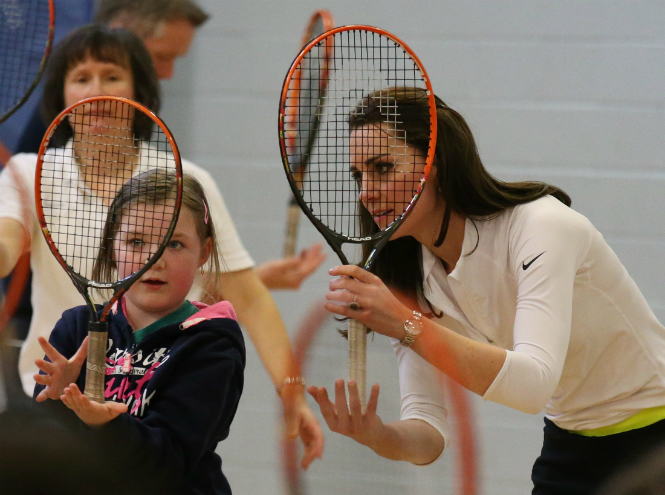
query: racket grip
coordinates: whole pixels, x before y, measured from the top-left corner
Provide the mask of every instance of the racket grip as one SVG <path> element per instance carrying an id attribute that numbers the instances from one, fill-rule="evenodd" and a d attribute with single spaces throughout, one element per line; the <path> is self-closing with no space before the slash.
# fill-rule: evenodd
<path id="1" fill-rule="evenodd" d="M 286 236 L 283 253 L 284 257 L 290 257 L 295 255 L 297 235 L 301 210 L 297 203 L 291 203 L 288 208 L 287 219 L 287 225 Z"/>
<path id="2" fill-rule="evenodd" d="M 359 322 L 353 319 L 349 319 L 348 324 L 349 366 L 349 372 L 348 379 L 357 383 L 362 411 L 365 412 L 367 403 L 366 392 L 366 352 L 367 338 L 366 327 Z"/>
<path id="3" fill-rule="evenodd" d="M 84 394 L 91 400 L 100 403 L 105 403 L 104 392 L 107 342 L 107 326 L 106 322 L 89 322 L 88 333 L 89 341 L 88 346 L 86 370 L 86 378 Z"/>

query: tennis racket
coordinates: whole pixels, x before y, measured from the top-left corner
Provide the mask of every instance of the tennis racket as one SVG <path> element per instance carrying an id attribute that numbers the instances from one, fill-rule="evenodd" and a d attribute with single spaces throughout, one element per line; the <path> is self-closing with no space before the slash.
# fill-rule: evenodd
<path id="1" fill-rule="evenodd" d="M 55 16 L 53 0 L 0 0 L 0 124 L 10 117 L 28 98 L 36 86 L 44 69 L 53 42 Z"/>
<path id="2" fill-rule="evenodd" d="M 323 58 L 315 58 L 304 60 L 294 75 L 293 82 L 294 98 L 303 99 L 302 104 L 290 106 L 285 119 L 286 144 L 293 159 L 294 176 L 298 182 L 302 182 L 302 177 L 306 172 L 309 159 L 319 125 L 318 115 L 326 90 L 331 50 L 323 50 Z M 286 236 L 283 253 L 285 257 L 295 256 L 298 229 L 301 210 L 295 198 L 291 196 L 288 207 Z M 331 14 L 325 10 L 318 10 L 311 17 L 303 36 L 302 47 L 306 46 L 308 42 L 328 31 L 334 27 L 334 21 Z"/>
<path id="3" fill-rule="evenodd" d="M 427 178 L 434 158 L 436 135 L 436 105 L 429 79 L 420 61 L 410 48 L 395 36 L 381 29 L 369 26 L 346 26 L 333 29 L 311 41 L 296 58 L 285 78 L 279 109 L 279 125 L 280 145 L 285 171 L 296 201 L 344 264 L 349 264 L 349 258 L 342 250 L 343 244 L 368 244 L 370 254 L 362 262 L 365 269 L 369 269 L 376 255 L 402 223 L 415 204 Z M 351 161 L 356 149 L 351 147 L 352 132 L 349 121 L 352 115 L 370 107 L 381 113 L 381 125 L 358 130 L 354 136 L 365 139 L 362 132 L 373 131 L 371 142 L 376 155 L 391 153 L 396 162 L 388 175 L 368 174 L 361 181 L 377 181 L 390 188 L 394 203 L 385 205 L 384 226 L 380 229 L 359 199 L 361 183 L 356 173 L 350 173 L 358 164 Z M 351 318 L 348 331 L 349 351 L 349 379 L 357 382 L 363 408 L 366 402 L 365 382 L 366 360 L 366 328 Z M 298 76 L 301 66 L 312 64 L 312 60 L 329 60 L 327 90 L 319 102 L 300 97 Z M 293 150 L 288 144 L 287 116 L 306 114 L 313 111 L 317 114 L 318 131 L 309 143 Z M 429 117 L 428 127 L 423 132 L 427 153 L 420 158 L 412 154 L 405 141 L 408 137 L 404 124 L 410 118 L 408 106 L 423 109 Z M 397 89 L 410 98 L 407 106 L 399 108 L 391 97 Z M 300 176 L 300 157 L 306 153 L 308 157 L 307 173 Z M 306 104 L 315 108 L 302 109 Z M 361 256 L 356 252 L 354 262 Z"/>
<path id="4" fill-rule="evenodd" d="M 133 101 L 117 97 L 93 97 L 81 101 L 64 110 L 49 127 L 40 147 L 36 172 L 35 193 L 38 218 L 45 238 L 53 254 L 70 278 L 90 309 L 89 346 L 86 370 L 85 393 L 91 400 L 104 403 L 104 386 L 107 340 L 107 319 L 110 310 L 119 299 L 157 260 L 164 250 L 176 225 L 182 196 L 182 167 L 177 145 L 166 125 L 147 108 Z M 98 318 L 92 294 L 93 289 L 111 291 L 112 295 Z M 55 141 L 65 142 L 64 146 L 48 147 Z"/>

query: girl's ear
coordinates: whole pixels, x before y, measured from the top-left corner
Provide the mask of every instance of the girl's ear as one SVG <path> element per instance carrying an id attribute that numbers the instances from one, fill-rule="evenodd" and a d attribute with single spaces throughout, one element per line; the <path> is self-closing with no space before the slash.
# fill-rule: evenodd
<path id="1" fill-rule="evenodd" d="M 213 241 L 211 237 L 207 237 L 201 249 L 201 255 L 199 264 L 199 268 L 203 266 L 208 260 L 210 256 L 212 249 Z"/>

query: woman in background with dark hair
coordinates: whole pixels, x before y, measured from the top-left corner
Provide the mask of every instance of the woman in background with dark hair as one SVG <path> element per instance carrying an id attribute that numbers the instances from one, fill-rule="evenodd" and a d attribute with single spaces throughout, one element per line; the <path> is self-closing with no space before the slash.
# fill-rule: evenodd
<path id="1" fill-rule="evenodd" d="M 437 99 L 438 133 L 433 171 L 415 208 L 377 258 L 371 273 L 353 265 L 333 268 L 326 309 L 357 320 L 378 333 L 391 337 L 398 358 L 402 399 L 401 420 L 385 426 L 376 414 L 379 387 L 373 386 L 365 415 L 361 413 L 356 384 L 349 382 L 349 408 L 346 404 L 343 380 L 335 382 L 336 404 L 331 403 L 324 388 L 309 387 L 331 429 L 355 439 L 384 457 L 427 465 L 440 455 L 448 438 L 446 405 L 441 388 L 441 372 L 481 397 L 530 414 L 545 412 L 544 445 L 533 469 L 534 495 L 589 494 L 619 466 L 665 438 L 665 332 L 618 258 L 590 222 L 570 207 L 570 199 L 561 189 L 539 182 L 506 183 L 493 178 L 483 167 L 471 131 L 461 115 Z M 397 194 L 396 177 L 404 160 L 425 162 L 429 121 L 428 107 L 413 108 L 413 88 L 393 88 L 368 96 L 350 117 L 352 174 L 358 179 L 366 232 L 386 227 L 394 219 L 389 208 Z M 408 159 L 383 144 L 386 132 L 397 142 L 386 124 L 388 117 L 405 131 L 406 141 L 392 147 L 407 151 Z M 396 108 L 397 118 L 383 113 Z"/>
<path id="2" fill-rule="evenodd" d="M 160 86 L 149 55 L 141 40 L 131 32 L 123 29 L 112 29 L 99 25 L 87 25 L 73 32 L 60 42 L 50 58 L 45 80 L 42 101 L 42 116 L 45 121 L 51 123 L 62 110 L 86 97 L 106 95 L 111 96 L 124 96 L 140 103 L 158 114 L 161 106 Z M 149 120 L 136 119 L 134 131 L 136 137 L 145 141 L 150 138 L 151 124 Z M 63 146 L 65 141 L 71 137 L 71 132 L 50 146 Z"/>

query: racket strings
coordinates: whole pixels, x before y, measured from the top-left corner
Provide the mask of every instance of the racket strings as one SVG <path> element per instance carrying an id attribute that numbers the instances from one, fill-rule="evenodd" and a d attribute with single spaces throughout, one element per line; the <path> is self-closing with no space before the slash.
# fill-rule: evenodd
<path id="1" fill-rule="evenodd" d="M 174 220 L 177 181 L 175 177 L 176 166 L 170 143 L 159 126 L 154 126 L 149 140 L 143 141 L 136 138 L 134 131 L 135 116 L 139 111 L 127 102 L 110 99 L 81 104 L 73 108 L 65 119 L 61 119 L 59 126 L 69 126 L 73 135 L 65 146 L 47 149 L 41 158 L 40 195 L 44 220 L 56 249 L 68 267 L 82 277 L 100 283 L 110 283 L 126 278 L 140 269 L 157 252 Z"/>
<path id="2" fill-rule="evenodd" d="M 406 143 L 410 127 L 406 116 L 401 114 L 388 89 L 397 87 L 427 89 L 419 66 L 407 51 L 390 37 L 360 29 L 337 32 L 311 48 L 300 61 L 299 67 L 327 66 L 327 87 L 324 95 L 318 94 L 316 80 L 307 88 L 302 86 L 302 78 L 296 83 L 298 92 L 287 92 L 285 107 L 293 117 L 292 125 L 299 129 L 307 128 L 314 115 L 317 119 L 318 131 L 308 150 L 297 140 L 292 150 L 287 149 L 289 163 L 301 163 L 303 155 L 307 157 L 307 172 L 296 178 L 301 196 L 313 215 L 333 231 L 348 238 L 357 240 L 368 236 L 367 222 L 362 222 L 360 217 L 373 217 L 379 228 L 384 230 L 405 213 L 419 187 L 426 158 Z M 381 115 L 380 125 L 362 127 L 353 134 L 348 121 L 355 115 L 365 113 L 370 102 Z M 422 91 L 413 98 L 427 98 L 426 92 Z"/>
<path id="3" fill-rule="evenodd" d="M 50 9 L 48 0 L 0 0 L 0 119 L 21 104 L 28 95 L 31 89 L 35 85 L 50 44 Z"/>

